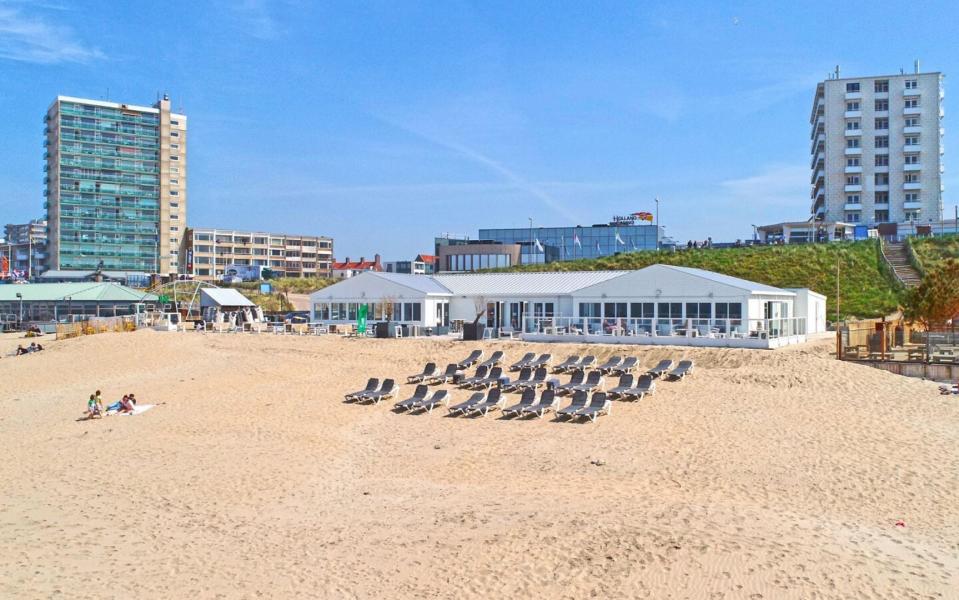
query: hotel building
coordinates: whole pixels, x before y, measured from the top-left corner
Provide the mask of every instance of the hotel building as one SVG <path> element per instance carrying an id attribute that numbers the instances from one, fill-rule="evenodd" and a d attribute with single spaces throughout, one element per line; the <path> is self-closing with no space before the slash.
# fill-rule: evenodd
<path id="1" fill-rule="evenodd" d="M 180 272 L 204 281 L 219 281 L 228 265 L 268 267 L 276 277 L 330 277 L 333 249 L 333 239 L 329 237 L 296 235 L 208 228 L 191 228 L 186 230 L 180 252 Z"/>
<path id="2" fill-rule="evenodd" d="M 915 73 L 871 77 L 841 78 L 837 67 L 836 76 L 817 85 L 811 116 L 811 211 L 815 221 L 866 225 L 938 223 L 942 217 L 943 129 L 943 75 L 937 72 L 919 73 L 917 62 Z"/>
<path id="3" fill-rule="evenodd" d="M 47 218 L 49 230 L 49 269 L 63 271 L 94 270 L 101 264 L 105 270 L 167 275 L 176 274 L 178 246 L 186 225 L 187 203 L 187 121 L 184 115 L 172 112 L 169 98 L 165 96 L 152 107 L 58 96 L 48 110 L 45 119 L 45 188 Z"/>

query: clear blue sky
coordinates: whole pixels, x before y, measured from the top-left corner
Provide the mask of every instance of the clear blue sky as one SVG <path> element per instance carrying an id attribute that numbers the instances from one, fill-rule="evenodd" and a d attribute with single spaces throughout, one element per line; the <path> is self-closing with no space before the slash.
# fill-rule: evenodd
<path id="1" fill-rule="evenodd" d="M 592 224 L 619 213 L 653 209 L 653 196 L 662 197 L 662 222 L 672 237 L 724 240 L 749 237 L 752 223 L 807 218 L 809 203 L 809 115 L 815 84 L 839 63 L 845 76 L 895 73 L 921 58 L 923 69 L 946 72 L 946 207 L 950 215 L 959 193 L 959 89 L 949 83 L 959 75 L 959 6 L 955 2 L 889 3 L 709 3 L 574 2 L 458 1 L 313 2 L 293 0 L 126 2 L 0 1 L 0 222 L 16 222 L 42 215 L 42 115 L 57 94 L 148 104 L 163 90 L 189 115 L 189 224 L 333 235 L 338 257 L 381 254 L 390 260 L 430 251 L 435 233 L 475 233 L 479 227 L 543 225 Z"/>

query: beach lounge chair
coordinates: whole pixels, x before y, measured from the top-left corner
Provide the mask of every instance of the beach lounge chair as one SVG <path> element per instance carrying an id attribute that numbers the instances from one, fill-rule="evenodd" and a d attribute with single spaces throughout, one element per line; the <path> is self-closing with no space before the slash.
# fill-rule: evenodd
<path id="1" fill-rule="evenodd" d="M 607 395 L 612 399 L 621 397 L 632 389 L 634 385 L 634 376 L 631 374 L 621 375 L 617 385 L 607 391 Z"/>
<path id="2" fill-rule="evenodd" d="M 552 360 L 552 355 L 548 353 L 544 353 L 534 360 L 528 366 L 534 369 L 537 369 L 541 367 L 548 367 Z"/>
<path id="3" fill-rule="evenodd" d="M 378 404 L 380 401 L 392 398 L 398 391 L 398 387 L 393 379 L 385 379 L 381 387 L 377 390 L 363 394 L 356 400 L 359 402 L 364 403 L 368 401 L 374 404 Z"/>
<path id="4" fill-rule="evenodd" d="M 694 365 L 693 360 L 682 360 L 678 363 L 677 367 L 666 375 L 666 378 L 670 380 L 677 381 L 684 378 L 692 372 Z"/>
<path id="5" fill-rule="evenodd" d="M 648 394 L 652 394 L 655 390 L 655 382 L 651 375 L 645 374 L 640 376 L 636 382 L 635 386 L 620 395 L 620 399 L 627 400 L 639 400 Z"/>
<path id="6" fill-rule="evenodd" d="M 503 409 L 503 417 L 514 416 L 519 416 L 525 409 L 534 405 L 536 401 L 537 391 L 532 388 L 526 388 L 523 392 L 519 403 Z"/>
<path id="7" fill-rule="evenodd" d="M 419 374 L 408 376 L 407 381 L 409 384 L 418 383 L 425 381 L 429 378 L 437 375 L 437 368 L 435 363 L 431 362 L 424 367 L 423 372 Z"/>
<path id="8" fill-rule="evenodd" d="M 478 388 L 483 387 L 488 389 L 499 383 L 502 376 L 502 367 L 494 367 L 489 372 L 487 377 L 473 384 L 473 388 Z"/>
<path id="9" fill-rule="evenodd" d="M 574 393 L 570 404 L 564 408 L 556 410 L 557 419 L 561 419 L 567 417 L 572 418 L 576 416 L 578 412 L 584 408 L 587 404 L 588 398 L 588 392 L 581 390 L 574 391 Z"/>
<path id="10" fill-rule="evenodd" d="M 517 382 L 513 388 L 514 392 L 523 389 L 531 388 L 535 389 L 541 386 L 545 385 L 548 372 L 546 367 L 538 367 L 535 371 L 531 379 L 527 380 L 528 381 Z"/>
<path id="11" fill-rule="evenodd" d="M 413 409 L 418 402 L 421 401 L 427 397 L 429 388 L 424 383 L 416 386 L 413 396 L 409 398 L 400 401 L 394 404 L 394 408 L 400 411 Z"/>
<path id="12" fill-rule="evenodd" d="M 465 412 L 474 405 L 484 402 L 486 398 L 486 394 L 483 392 L 476 392 L 471 395 L 469 399 L 456 405 L 448 407 L 449 414 L 452 415 L 459 413 L 465 414 Z"/>
<path id="13" fill-rule="evenodd" d="M 574 393 L 579 391 L 588 392 L 592 392 L 603 386 L 604 380 L 601 372 L 597 370 L 589 371 L 585 382 L 573 388 Z"/>
<path id="14" fill-rule="evenodd" d="M 477 363 L 482 358 L 483 354 L 482 350 L 476 349 L 478 350 L 473 350 L 467 358 L 457 363 L 456 364 L 459 370 L 463 370 Z"/>
<path id="15" fill-rule="evenodd" d="M 588 418 L 591 422 L 595 422 L 599 416 L 610 414 L 612 403 L 605 392 L 595 392 L 592 396 L 589 404 L 577 412 L 574 417 Z"/>
<path id="16" fill-rule="evenodd" d="M 604 363 L 597 368 L 602 374 L 607 374 L 621 364 L 624 358 L 620 356 L 612 356 Z"/>
<path id="17" fill-rule="evenodd" d="M 670 359 L 664 359 L 658 363 L 655 367 L 646 372 L 647 374 L 654 378 L 661 377 L 669 372 L 673 365 L 673 361 Z"/>
<path id="18" fill-rule="evenodd" d="M 638 359 L 635 357 L 626 357 L 618 366 L 609 372 L 610 375 L 622 375 L 631 373 L 638 365 Z"/>
<path id="19" fill-rule="evenodd" d="M 585 371 L 591 368 L 595 364 L 596 360 L 595 356 L 591 355 L 585 355 L 579 363 L 567 370 L 574 370 Z"/>
<path id="20" fill-rule="evenodd" d="M 558 408 L 559 403 L 559 399 L 554 390 L 548 389 L 543 391 L 538 402 L 528 407 L 521 409 L 520 416 L 533 415 L 542 418 L 547 412 L 554 411 Z"/>
<path id="21" fill-rule="evenodd" d="M 452 381 L 459 369 L 457 364 L 453 363 L 448 364 L 443 374 L 430 377 L 424 380 L 424 382 L 432 384 L 444 384 Z"/>
<path id="22" fill-rule="evenodd" d="M 583 371 L 573 371 L 570 382 L 555 387 L 556 394 L 561 395 L 573 392 L 576 387 L 584 383 L 586 375 Z"/>
<path id="23" fill-rule="evenodd" d="M 580 358 L 578 355 L 570 355 L 567 359 L 553 367 L 553 373 L 559 373 L 564 372 L 573 367 L 577 364 Z"/>
<path id="24" fill-rule="evenodd" d="M 510 366 L 509 371 L 521 371 L 525 367 L 529 366 L 529 365 L 535 358 L 535 353 L 529 352 L 524 355 L 520 360 Z"/>
<path id="25" fill-rule="evenodd" d="M 479 367 L 485 366 L 491 368 L 500 365 L 502 362 L 504 355 L 503 351 L 495 351 L 490 357 L 490 358 L 480 363 Z"/>
<path id="26" fill-rule="evenodd" d="M 520 372 L 516 380 L 508 382 L 503 385 L 504 391 L 513 391 L 518 389 L 522 384 L 531 380 L 533 374 L 532 369 L 528 367 L 524 367 Z"/>
<path id="27" fill-rule="evenodd" d="M 485 399 L 480 403 L 470 406 L 464 413 L 464 415 L 476 414 L 484 417 L 490 411 L 505 407 L 506 397 L 502 393 L 500 388 L 493 388 L 488 391 Z"/>
<path id="28" fill-rule="evenodd" d="M 448 391 L 444 389 L 439 389 L 434 391 L 432 395 L 416 402 L 410 412 L 421 410 L 425 410 L 430 413 L 437 406 L 444 404 L 448 405 L 450 397 Z"/>
<path id="29" fill-rule="evenodd" d="M 370 378 L 365 388 L 364 389 L 349 393 L 345 395 L 345 401 L 350 402 L 357 400 L 359 396 L 377 390 L 379 386 L 379 378 Z"/>
<path id="30" fill-rule="evenodd" d="M 478 368 L 474 376 L 462 379 L 459 383 L 459 387 L 464 388 L 470 388 L 486 379 L 489 374 L 489 367 L 480 365 Z"/>

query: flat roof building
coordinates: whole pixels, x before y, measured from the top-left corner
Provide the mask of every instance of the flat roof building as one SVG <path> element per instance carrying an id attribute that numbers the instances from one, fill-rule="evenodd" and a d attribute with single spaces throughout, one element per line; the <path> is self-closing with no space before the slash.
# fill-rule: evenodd
<path id="1" fill-rule="evenodd" d="M 96 268 L 101 262 L 105 269 L 167 275 L 176 274 L 179 242 L 186 225 L 187 205 L 187 121 L 185 115 L 172 112 L 169 98 L 165 96 L 151 107 L 62 96 L 57 96 L 45 116 L 46 204 L 49 232 L 49 267 L 56 270 L 87 270 Z"/>
<path id="2" fill-rule="evenodd" d="M 131 315 L 136 313 L 138 304 L 154 304 L 158 298 L 154 295 L 109 282 L 83 282 L 81 283 L 36 283 L 17 285 L 0 285 L 0 312 L 3 316 L 3 320 L 10 320 L 12 314 L 19 319 L 22 314 L 22 321 L 39 321 L 64 320 L 74 316 L 114 316 Z"/>
<path id="3" fill-rule="evenodd" d="M 185 232 L 180 253 L 180 272 L 208 282 L 220 281 L 229 265 L 260 266 L 269 268 L 276 277 L 306 278 L 311 277 L 330 277 L 333 251 L 333 239 L 325 236 L 312 236 L 210 228 L 189 228 Z"/>
<path id="4" fill-rule="evenodd" d="M 36 219 L 23 224 L 7 224 L 4 229 L 5 237 L 5 245 L 3 253 L 8 259 L 10 270 L 24 279 L 29 279 L 39 275 L 46 269 L 48 237 L 46 220 Z"/>

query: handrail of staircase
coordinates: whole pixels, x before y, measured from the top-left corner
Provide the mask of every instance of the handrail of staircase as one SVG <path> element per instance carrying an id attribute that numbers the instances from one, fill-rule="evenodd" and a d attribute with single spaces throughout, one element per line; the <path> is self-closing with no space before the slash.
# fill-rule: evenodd
<path id="1" fill-rule="evenodd" d="M 899 284 L 905 288 L 908 287 L 905 282 L 896 270 L 894 266 L 889 260 L 884 250 L 885 242 L 882 238 L 879 238 L 879 245 L 880 253 L 884 261 L 887 266 L 892 272 L 895 278 L 899 283 Z"/>

